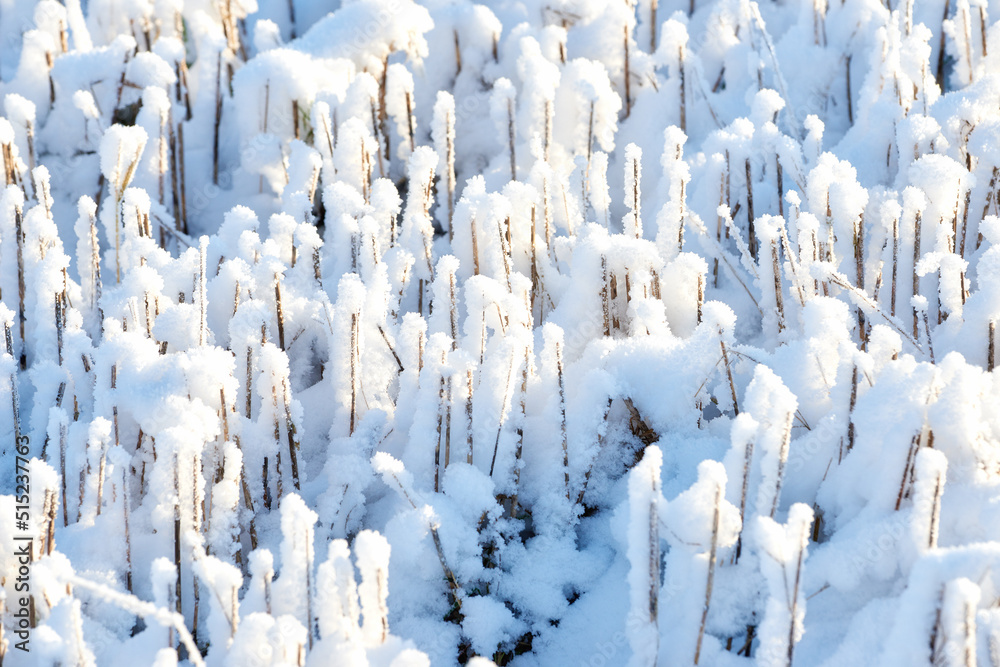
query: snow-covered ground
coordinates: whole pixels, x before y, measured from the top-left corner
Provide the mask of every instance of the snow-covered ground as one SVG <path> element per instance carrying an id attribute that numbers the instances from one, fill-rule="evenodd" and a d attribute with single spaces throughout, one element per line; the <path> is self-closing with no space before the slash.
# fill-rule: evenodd
<path id="1" fill-rule="evenodd" d="M 30 665 L 587 666 L 1000 666 L 1000 381 L 996 367 L 1000 286 L 1000 0 L 778 0 L 342 0 L 0 0 L 0 323 L 0 665 Z"/>

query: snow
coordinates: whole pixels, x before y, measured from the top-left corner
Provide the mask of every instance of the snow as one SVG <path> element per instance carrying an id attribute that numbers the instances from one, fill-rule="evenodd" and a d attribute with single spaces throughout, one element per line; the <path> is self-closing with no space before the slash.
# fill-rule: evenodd
<path id="1" fill-rule="evenodd" d="M 761 553 L 762 570 L 768 582 L 769 595 L 764 618 L 760 628 L 761 645 L 758 661 L 761 665 L 786 665 L 791 663 L 796 643 L 802 640 L 803 624 L 806 614 L 806 600 L 802 589 L 803 569 L 813 516 L 812 509 L 800 503 L 790 507 L 787 525 L 781 526 L 768 517 L 757 517 L 756 534 L 757 547 Z"/>
<path id="2" fill-rule="evenodd" d="M 13 665 L 591 665 L 961 665 L 997 663 L 1000 509 L 1000 384 L 996 378 L 1000 300 L 1000 76 L 996 1 L 807 3 L 497 0 L 0 1 L 0 599 L 4 608 L 0 658 Z M 17 519 L 21 504 L 31 516 L 31 654 L 18 650 Z"/>

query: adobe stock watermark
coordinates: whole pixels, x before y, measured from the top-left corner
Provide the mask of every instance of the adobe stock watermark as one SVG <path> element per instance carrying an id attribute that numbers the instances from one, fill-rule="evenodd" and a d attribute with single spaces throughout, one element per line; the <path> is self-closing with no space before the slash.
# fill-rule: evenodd
<path id="1" fill-rule="evenodd" d="M 33 557 L 33 535 L 30 508 L 31 493 L 29 455 L 29 439 L 27 435 L 19 435 L 15 447 L 16 452 L 15 485 L 15 508 L 14 519 L 15 533 L 13 539 L 16 545 L 14 552 L 17 562 L 16 576 L 14 578 L 14 589 L 17 595 L 13 600 L 13 608 L 10 612 L 18 641 L 14 643 L 14 648 L 29 653 L 31 629 L 33 625 L 30 570 Z"/>
<path id="2" fill-rule="evenodd" d="M 608 640 L 595 643 L 592 647 L 592 656 L 583 662 L 579 663 L 579 667 L 616 667 L 627 662 L 621 654 L 623 650 L 631 651 L 629 644 L 629 636 L 631 632 L 649 624 L 650 620 L 646 615 L 631 609 L 625 619 L 623 628 L 614 633 Z M 684 585 L 674 580 L 668 578 L 660 588 L 659 604 L 662 608 L 686 589 Z"/>

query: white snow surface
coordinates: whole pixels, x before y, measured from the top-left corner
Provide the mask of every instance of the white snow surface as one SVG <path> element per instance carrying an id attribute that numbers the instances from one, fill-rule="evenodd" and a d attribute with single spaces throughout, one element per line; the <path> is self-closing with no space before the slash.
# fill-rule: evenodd
<path id="1" fill-rule="evenodd" d="M 360 666 L 914 667 L 1000 665 L 1000 116 L 1000 0 L 758 2 L 749 0 L 0 0 L 0 664 L 16 667 L 61 665 Z"/>

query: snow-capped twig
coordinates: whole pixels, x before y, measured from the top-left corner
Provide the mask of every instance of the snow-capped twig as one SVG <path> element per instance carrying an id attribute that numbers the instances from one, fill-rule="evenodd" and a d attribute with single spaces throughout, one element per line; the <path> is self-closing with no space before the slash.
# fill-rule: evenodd
<path id="1" fill-rule="evenodd" d="M 829 281 L 845 290 L 853 301 L 871 315 L 878 315 L 919 352 L 923 352 L 921 347 L 914 338 L 909 335 L 898 320 L 887 313 L 865 293 L 850 283 L 847 277 L 835 270 L 827 263 L 817 262 L 811 266 L 813 277 L 819 280 Z"/>
<path id="2" fill-rule="evenodd" d="M 177 612 L 173 612 L 149 602 L 140 599 L 133 595 L 120 592 L 98 583 L 93 582 L 78 575 L 65 576 L 65 583 L 76 588 L 89 591 L 101 600 L 114 605 L 141 618 L 155 621 L 176 631 L 179 639 L 187 650 L 188 658 L 198 667 L 204 667 L 205 663 L 191 635 L 186 626 L 183 615 Z"/>
<path id="3" fill-rule="evenodd" d="M 794 136 L 799 137 L 801 133 L 797 116 L 792 103 L 792 99 L 787 92 L 787 85 L 781 71 L 772 41 L 761 15 L 758 3 L 751 0 L 749 6 L 751 15 L 762 37 L 772 63 L 781 93 L 789 112 L 787 116 Z"/>

